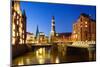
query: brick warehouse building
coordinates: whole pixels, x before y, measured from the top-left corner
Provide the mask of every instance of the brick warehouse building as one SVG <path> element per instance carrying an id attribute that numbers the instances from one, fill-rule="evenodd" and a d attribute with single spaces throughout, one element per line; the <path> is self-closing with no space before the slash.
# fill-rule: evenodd
<path id="1" fill-rule="evenodd" d="M 76 22 L 74 22 L 72 27 L 73 27 L 73 31 L 69 33 L 69 32 L 65 32 L 65 33 L 57 33 L 57 32 L 55 32 L 56 33 L 56 36 L 54 36 L 55 38 L 53 38 L 54 42 L 74 42 L 74 41 L 96 41 L 96 20 L 93 20 L 90 16 L 84 13 L 82 13 L 80 15 Z M 51 25 L 53 27 L 54 25 L 53 24 Z M 51 30 L 52 31 L 52 29 Z M 52 25 L 53 25 L 53 26 Z"/>
<path id="2" fill-rule="evenodd" d="M 78 19 L 73 25 L 72 39 L 72 40 L 77 41 L 96 41 L 96 21 L 90 18 L 90 16 L 86 14 L 82 13 L 79 17 Z"/>
<path id="3" fill-rule="evenodd" d="M 12 26 L 11 30 L 12 36 L 12 44 L 14 45 L 18 44 L 16 45 L 21 44 L 25 44 L 26 40 L 26 15 L 24 10 L 23 13 L 20 9 L 20 2 L 18 1 L 12 1 L 12 21 L 11 26 L 12 24 L 11 28 Z"/>

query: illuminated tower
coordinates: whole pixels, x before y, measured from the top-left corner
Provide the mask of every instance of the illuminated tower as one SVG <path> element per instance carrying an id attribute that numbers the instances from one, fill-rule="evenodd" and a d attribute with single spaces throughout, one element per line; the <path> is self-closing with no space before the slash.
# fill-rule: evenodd
<path id="1" fill-rule="evenodd" d="M 55 26 L 55 20 L 54 16 L 52 16 L 52 20 L 51 27 L 51 36 L 55 36 L 56 35 Z"/>
<path id="2" fill-rule="evenodd" d="M 50 37 L 50 41 L 54 41 L 55 35 L 56 37 L 55 25 L 55 20 L 54 16 L 52 16 L 51 27 Z"/>

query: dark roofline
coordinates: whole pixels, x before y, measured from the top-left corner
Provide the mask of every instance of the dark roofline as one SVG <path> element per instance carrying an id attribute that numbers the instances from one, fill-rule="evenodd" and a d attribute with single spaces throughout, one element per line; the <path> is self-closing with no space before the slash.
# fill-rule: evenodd
<path id="1" fill-rule="evenodd" d="M 89 15 L 85 13 L 81 13 L 80 16 L 89 17 L 91 17 Z"/>
<path id="2" fill-rule="evenodd" d="M 25 33 L 33 35 L 33 33 L 27 32 Z"/>
<path id="3" fill-rule="evenodd" d="M 72 32 L 63 32 L 59 33 L 56 34 L 59 34 L 68 33 L 72 34 Z"/>
<path id="4" fill-rule="evenodd" d="M 61 33 L 57 33 L 58 35 L 58 37 L 60 37 L 64 35 L 65 36 L 71 36 L 72 34 L 72 32 L 65 32 Z"/>
<path id="5" fill-rule="evenodd" d="M 91 19 L 91 21 L 96 22 L 96 20 L 95 19 Z"/>

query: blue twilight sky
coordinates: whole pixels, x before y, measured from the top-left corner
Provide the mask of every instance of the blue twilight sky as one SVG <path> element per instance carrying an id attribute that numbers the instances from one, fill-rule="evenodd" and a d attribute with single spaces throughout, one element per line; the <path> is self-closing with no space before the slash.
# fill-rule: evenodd
<path id="1" fill-rule="evenodd" d="M 79 5 L 65 4 L 58 4 L 52 3 L 54 4 L 49 3 L 33 2 L 26 2 L 22 1 L 21 3 L 20 1 L 21 9 L 21 10 L 25 10 L 26 11 L 27 21 L 27 31 L 30 32 L 34 33 L 35 35 L 37 26 L 38 25 L 40 33 L 41 32 L 43 32 L 47 35 L 49 35 L 51 30 L 51 20 L 53 15 L 55 18 L 55 26 L 56 32 L 60 33 L 61 32 L 72 32 L 72 25 L 78 18 L 81 13 L 85 13 L 90 15 L 92 17 L 90 18 L 96 19 L 96 7 L 94 6 L 83 6 Z"/>

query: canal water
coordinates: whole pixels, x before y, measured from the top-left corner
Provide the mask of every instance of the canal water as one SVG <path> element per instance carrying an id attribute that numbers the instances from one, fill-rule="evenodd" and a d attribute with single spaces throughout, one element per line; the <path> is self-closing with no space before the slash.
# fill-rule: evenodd
<path id="1" fill-rule="evenodd" d="M 12 64 L 15 65 L 27 65 L 42 64 L 48 64 L 63 63 L 76 62 L 80 62 L 89 61 L 88 53 L 87 49 L 83 49 L 68 47 L 70 48 L 63 46 L 51 46 L 49 47 L 33 47 L 35 48 L 31 51 L 27 53 L 12 60 Z"/>

